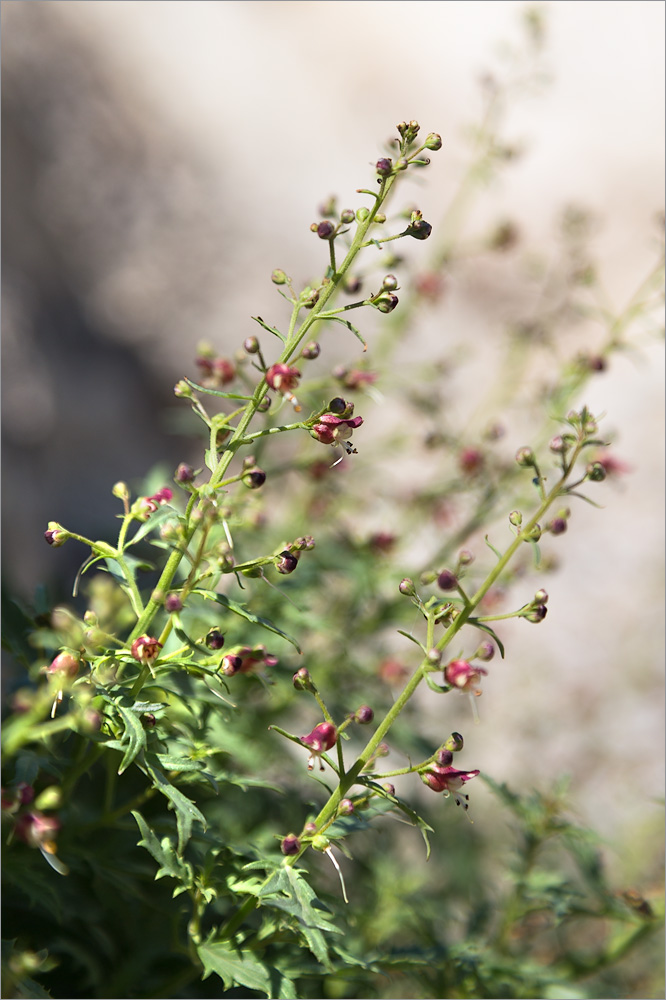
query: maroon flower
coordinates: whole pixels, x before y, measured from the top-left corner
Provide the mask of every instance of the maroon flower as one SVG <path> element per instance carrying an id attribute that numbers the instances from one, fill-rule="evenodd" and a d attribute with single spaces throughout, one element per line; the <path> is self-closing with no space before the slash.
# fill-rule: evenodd
<path id="1" fill-rule="evenodd" d="M 156 512 L 159 506 L 167 503 L 173 498 L 173 491 L 168 487 L 163 487 L 152 496 L 140 498 L 135 505 L 135 513 L 138 518 L 145 521 L 152 513 Z"/>
<path id="2" fill-rule="evenodd" d="M 464 691 L 477 695 L 482 694 L 478 686 L 483 675 L 487 675 L 487 671 L 484 667 L 473 666 L 468 662 L 464 660 L 453 660 L 444 669 L 444 680 L 450 685 Z"/>
<path id="3" fill-rule="evenodd" d="M 320 771 L 325 769 L 321 760 L 321 754 L 335 745 L 337 741 L 337 731 L 335 726 L 331 723 L 327 722 L 323 722 L 314 727 L 312 731 L 305 736 L 301 737 L 301 743 L 311 751 L 308 761 L 308 770 L 312 770 L 314 766 L 315 760 L 319 760 Z"/>
<path id="4" fill-rule="evenodd" d="M 242 647 L 238 649 L 233 653 L 228 654 L 225 660 L 239 660 L 240 664 L 232 671 L 233 673 L 240 672 L 249 673 L 257 664 L 262 664 L 266 667 L 274 667 L 278 662 L 278 658 L 272 654 L 267 653 L 266 645 L 260 644 L 253 647 Z"/>
<path id="5" fill-rule="evenodd" d="M 68 678 L 72 679 L 76 677 L 79 671 L 80 663 L 80 659 L 72 654 L 67 652 L 60 652 L 46 669 L 46 673 L 52 675 L 56 675 L 63 678 Z"/>
<path id="6" fill-rule="evenodd" d="M 134 640 L 131 646 L 131 655 L 140 662 L 146 664 L 152 664 L 157 658 L 162 645 L 157 639 L 147 635 L 143 635 Z"/>
<path id="7" fill-rule="evenodd" d="M 359 416 L 344 419 L 333 414 L 324 414 L 310 429 L 310 434 L 317 440 L 324 444 L 334 445 L 347 440 L 352 436 L 352 431 L 363 424 L 363 418 Z"/>
<path id="8" fill-rule="evenodd" d="M 270 388 L 284 393 L 290 391 L 298 386 L 301 373 L 297 368 L 281 363 L 276 363 L 269 368 L 265 375 L 266 381 Z"/>
<path id="9" fill-rule="evenodd" d="M 459 791 L 466 783 L 480 773 L 478 769 L 470 771 L 462 771 L 450 766 L 442 766 L 434 764 L 421 774 L 422 781 L 435 792 L 444 793 L 445 797 L 453 794 L 457 805 L 462 806 L 464 810 L 468 810 L 468 795 Z"/>

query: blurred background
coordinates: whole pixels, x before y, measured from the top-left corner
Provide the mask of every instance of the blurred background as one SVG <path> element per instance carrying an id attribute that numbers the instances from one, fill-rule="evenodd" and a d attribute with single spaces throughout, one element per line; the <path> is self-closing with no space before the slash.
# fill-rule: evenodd
<path id="1" fill-rule="evenodd" d="M 185 374 L 194 377 L 196 345 L 204 339 L 229 356 L 256 329 L 250 316 L 284 319 L 269 273 L 281 266 L 301 284 L 311 277 L 314 238 L 308 230 L 319 204 L 334 192 L 353 207 L 397 121 L 417 117 L 425 131 L 441 132 L 445 145 L 412 195 L 433 227 L 459 186 L 470 156 L 470 128 L 481 116 L 483 89 L 506 64 L 519 66 L 521 3 L 501 2 L 286 2 L 6 0 L 2 5 L 4 586 L 9 593 L 29 601 L 43 582 L 52 601 L 66 600 L 82 553 L 71 545 L 55 552 L 42 539 L 49 518 L 92 537 L 107 537 L 118 506 L 109 489 L 117 479 L 136 483 L 159 462 L 168 471 L 198 453 L 173 401 L 173 384 Z M 579 814 L 623 850 L 614 860 L 628 878 L 639 874 L 661 840 L 663 789 L 663 346 L 655 337 L 644 339 L 636 356 L 616 357 L 584 399 L 617 430 L 615 452 L 632 471 L 603 492 L 604 511 L 576 508 L 574 529 L 559 541 L 562 569 L 549 580 L 550 614 L 537 630 L 521 622 L 505 633 L 510 657 L 490 672 L 466 765 L 490 769 L 497 780 L 540 785 L 567 771 Z M 514 223 L 526 255 L 551 243 L 562 207 L 574 202 L 597 216 L 592 244 L 609 301 L 618 310 L 630 298 L 655 260 L 655 216 L 663 209 L 664 141 L 664 6 L 656 1 L 546 3 L 543 56 L 517 76 L 505 117 L 512 167 L 478 199 L 471 220 L 481 226 L 503 216 Z M 441 312 L 423 322 L 419 344 L 437 343 L 452 326 L 478 347 L 491 376 L 494 327 L 526 294 L 514 260 L 460 271 Z"/>

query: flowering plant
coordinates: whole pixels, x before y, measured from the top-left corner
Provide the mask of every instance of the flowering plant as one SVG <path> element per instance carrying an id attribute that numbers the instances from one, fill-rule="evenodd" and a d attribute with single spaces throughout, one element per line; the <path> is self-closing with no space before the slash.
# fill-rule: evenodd
<path id="1" fill-rule="evenodd" d="M 233 361 L 201 347 L 195 377 L 182 377 L 174 391 L 201 424 L 205 440 L 201 469 L 182 461 L 169 484 L 136 499 L 123 481 L 112 488 L 122 507 L 115 541 L 96 541 L 52 520 L 44 534 L 48 545 L 81 544 L 88 550 L 79 577 L 84 606 L 56 608 L 47 624 L 30 623 L 40 662 L 30 665 L 32 683 L 16 691 L 5 728 L 3 814 L 8 830 L 12 889 L 28 893 L 40 924 L 33 936 L 14 913 L 22 946 L 11 949 L 5 969 L 11 996 L 43 996 L 32 975 L 67 992 L 52 963 L 59 959 L 70 977 L 79 960 L 73 942 L 84 935 L 91 995 L 138 995 L 393 996 L 388 976 L 404 977 L 425 996 L 558 995 L 573 982 L 608 968 L 644 938 L 653 914 L 641 895 L 620 901 L 606 883 L 589 841 L 566 819 L 560 795 L 521 798 L 471 765 L 476 741 L 456 731 L 472 720 L 490 660 L 505 653 L 497 622 L 541 623 L 550 605 L 542 584 L 507 611 L 501 591 L 544 563 L 541 547 L 566 531 L 578 500 L 590 501 L 612 468 L 599 420 L 577 398 L 588 380 L 620 345 L 615 331 L 595 360 L 568 362 L 548 396 L 551 411 L 510 456 L 493 449 L 502 434 L 495 424 L 479 445 L 460 448 L 452 476 L 416 484 L 403 508 L 405 536 L 426 526 L 430 542 L 425 563 L 398 550 L 390 532 L 355 533 L 338 514 L 345 476 L 364 475 L 350 483 L 351 507 L 359 512 L 376 463 L 364 418 L 380 376 L 356 360 L 325 374 L 310 373 L 337 327 L 368 348 L 349 311 L 374 310 L 390 326 L 382 341 L 384 358 L 424 297 L 436 298 L 443 250 L 403 297 L 393 241 L 436 239 L 436 229 L 417 208 L 391 215 L 390 198 L 406 177 L 427 167 L 443 140 L 402 120 L 357 209 L 327 205 L 311 229 L 326 257 L 320 276 L 302 288 L 280 268 L 271 277 L 290 314 L 282 328 L 254 317 L 264 334 L 246 338 Z M 394 869 L 402 842 L 387 830 L 387 817 L 415 827 L 430 850 L 468 874 L 480 908 L 488 904 L 474 856 L 474 833 L 441 817 L 443 798 L 469 810 L 468 783 L 492 788 L 520 823 L 514 886 L 494 921 L 468 910 L 468 933 L 445 940 L 434 931 L 434 896 L 421 880 L 401 886 L 401 873 L 370 866 L 369 830 L 391 839 Z M 538 941 L 531 920 L 555 906 L 563 927 L 582 919 L 615 922 L 624 935 L 622 950 L 605 940 L 586 964 L 561 947 L 555 961 L 543 960 L 543 942 L 553 949 L 558 929 L 549 924 Z M 420 725 L 416 698 L 440 699 L 456 690 L 470 699 L 449 699 L 457 730 L 433 736 Z M 569 883 L 540 853 L 556 833 L 584 870 L 584 888 Z M 437 369 L 419 382 L 427 394 L 402 413 L 399 433 L 388 432 L 391 452 L 422 410 L 436 414 Z M 52 942 L 44 924 L 50 905 L 78 915 L 65 924 L 66 947 Z M 87 937 L 105 901 L 117 937 L 96 945 Z M 453 499 L 464 499 L 467 514 L 449 534 L 440 529 Z M 398 670 L 381 635 L 390 623 L 401 625 Z M 373 898 L 363 899 L 343 878 L 359 870 Z M 455 448 L 447 433 L 428 433 L 427 450 Z M 347 909 L 376 913 L 356 933 Z M 130 943 L 131 969 L 115 961 Z M 355 392 L 364 392 L 364 417 L 356 413 Z M 405 896 L 409 899 L 409 926 L 400 926 Z M 382 760 L 400 752 L 407 765 Z"/>

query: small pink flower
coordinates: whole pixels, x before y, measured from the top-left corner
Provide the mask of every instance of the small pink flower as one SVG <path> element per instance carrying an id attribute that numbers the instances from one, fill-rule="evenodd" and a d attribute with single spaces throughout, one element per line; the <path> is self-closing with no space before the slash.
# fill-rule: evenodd
<path id="1" fill-rule="evenodd" d="M 234 661 L 231 665 L 231 672 L 235 673 L 239 672 L 248 673 L 255 667 L 260 664 L 269 668 L 275 666 L 278 662 L 278 658 L 274 655 L 267 652 L 265 645 L 260 644 L 253 647 L 242 647 L 238 649 L 233 653 L 229 653 L 225 658 Z"/>
<path id="2" fill-rule="evenodd" d="M 131 655 L 141 663 L 152 664 L 157 658 L 162 645 L 157 639 L 146 635 L 143 635 L 134 640 L 131 646 Z"/>
<path id="3" fill-rule="evenodd" d="M 281 363 L 276 363 L 269 368 L 265 375 L 266 381 L 270 388 L 284 393 L 288 392 L 297 387 L 301 373 L 297 368 Z"/>
<path id="4" fill-rule="evenodd" d="M 595 453 L 591 460 L 591 462 L 601 465 L 608 476 L 618 476 L 626 474 L 632 471 L 632 466 L 617 458 L 611 453 L 603 451 Z"/>
<path id="5" fill-rule="evenodd" d="M 317 440 L 324 444 L 335 444 L 349 439 L 352 435 L 352 431 L 363 424 L 363 418 L 359 416 L 344 419 L 333 414 L 324 414 L 310 430 L 311 435 Z"/>
<path id="6" fill-rule="evenodd" d="M 356 369 L 350 371 L 346 371 L 341 377 L 343 385 L 348 389 L 355 390 L 363 388 L 364 386 L 374 384 L 378 378 L 378 374 L 373 372 Z"/>
<path id="7" fill-rule="evenodd" d="M 335 745 L 337 741 L 337 731 L 335 726 L 331 723 L 327 722 L 323 722 L 314 727 L 310 733 L 305 736 L 301 737 L 301 743 L 307 747 L 311 752 L 308 761 L 308 770 L 312 770 L 314 766 L 315 760 L 319 760 L 320 770 L 324 770 L 324 766 L 321 760 L 321 754 Z"/>
<path id="8" fill-rule="evenodd" d="M 80 659 L 67 652 L 60 652 L 45 670 L 46 674 L 54 674 L 62 677 L 75 678 L 79 672 L 80 664 Z"/>
<path id="9" fill-rule="evenodd" d="M 152 496 L 140 498 L 137 502 L 136 507 L 136 514 L 140 519 L 145 520 L 153 513 L 157 511 L 159 505 L 163 505 L 171 501 L 173 494 L 172 490 L 167 487 L 163 487 Z"/>
<path id="10" fill-rule="evenodd" d="M 462 806 L 464 810 L 468 810 L 468 795 L 459 791 L 466 783 L 481 773 L 478 769 L 465 772 L 450 766 L 442 766 L 434 764 L 421 774 L 421 778 L 424 783 L 435 792 L 444 793 L 445 797 L 453 794 L 457 805 Z"/>
<path id="11" fill-rule="evenodd" d="M 481 692 L 478 686 L 483 675 L 487 675 L 488 671 L 484 667 L 473 666 L 468 662 L 464 660 L 453 660 L 444 669 L 444 678 L 446 683 L 463 691 L 467 691 L 478 696 Z"/>
<path id="12" fill-rule="evenodd" d="M 60 828 L 60 824 L 57 818 L 48 816 L 36 810 L 36 811 L 23 813 L 16 822 L 16 835 L 25 843 L 32 847 L 43 848 L 50 853 L 55 853 L 54 838 Z"/>

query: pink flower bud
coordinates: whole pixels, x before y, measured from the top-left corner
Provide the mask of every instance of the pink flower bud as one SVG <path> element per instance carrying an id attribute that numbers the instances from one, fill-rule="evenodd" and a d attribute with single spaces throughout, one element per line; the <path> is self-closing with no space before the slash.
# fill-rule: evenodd
<path id="1" fill-rule="evenodd" d="M 134 640 L 131 646 L 131 655 L 140 662 L 146 664 L 152 664 L 157 658 L 162 645 L 157 639 L 146 635 L 143 635 Z"/>
<path id="2" fill-rule="evenodd" d="M 322 753 L 331 748 L 337 743 L 337 731 L 335 726 L 331 723 L 327 722 L 323 722 L 314 727 L 312 731 L 305 736 L 301 737 L 301 743 L 311 751 L 308 763 L 308 770 L 313 770 L 315 759 L 319 759 L 320 770 L 324 770 L 324 766 L 320 759 Z"/>

